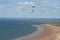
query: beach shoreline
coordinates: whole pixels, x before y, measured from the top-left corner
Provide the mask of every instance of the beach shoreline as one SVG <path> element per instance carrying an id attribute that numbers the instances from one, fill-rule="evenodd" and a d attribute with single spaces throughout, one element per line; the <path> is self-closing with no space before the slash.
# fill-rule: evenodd
<path id="1" fill-rule="evenodd" d="M 43 27 L 43 29 L 44 29 L 41 33 L 39 29 L 37 29 L 39 30 L 31 34 L 21 38 L 22 37 L 14 39 L 15 40 L 55 40 L 56 37 L 54 37 L 58 34 L 56 33 L 59 32 L 58 28 L 55 27 L 55 26 L 48 24 L 42 24 L 38 25 L 32 25 L 37 27 L 40 28 L 38 27 Z"/>
<path id="2" fill-rule="evenodd" d="M 34 35 L 38 34 L 39 31 L 39 34 L 43 32 L 39 30 L 42 30 L 43 30 L 43 27 L 39 27 L 38 25 L 31 25 L 37 27 L 37 31 L 28 35 L 21 37 L 14 39 L 12 40 L 26 40 L 31 37 L 36 36 Z M 42 28 L 42 29 L 41 29 L 41 28 Z"/>

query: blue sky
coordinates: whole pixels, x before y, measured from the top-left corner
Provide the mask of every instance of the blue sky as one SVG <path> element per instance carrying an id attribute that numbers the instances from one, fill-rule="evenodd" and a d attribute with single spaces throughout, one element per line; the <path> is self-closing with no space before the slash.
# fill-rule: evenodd
<path id="1" fill-rule="evenodd" d="M 60 0 L 0 0 L 0 18 L 60 18 Z M 35 4 L 36 5 L 36 9 L 35 7 L 34 12 L 31 12 L 31 5 L 29 4 Z M 26 4 L 27 4 L 27 5 L 26 6 Z"/>

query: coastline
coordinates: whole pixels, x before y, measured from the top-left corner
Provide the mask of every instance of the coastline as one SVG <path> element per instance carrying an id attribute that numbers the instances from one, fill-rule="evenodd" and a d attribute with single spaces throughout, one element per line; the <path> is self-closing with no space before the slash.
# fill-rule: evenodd
<path id="1" fill-rule="evenodd" d="M 56 40 L 56 37 L 59 32 L 59 36 L 60 34 L 60 28 L 58 28 L 52 25 L 48 24 L 42 24 L 38 25 L 32 25 L 38 27 L 38 31 L 35 32 L 29 35 L 22 37 L 14 39 L 15 40 Z M 40 33 L 39 27 L 43 27 L 43 31 L 41 32 Z M 58 40 L 60 37 L 60 35 L 59 37 Z M 57 32 L 58 32 L 58 33 L 57 34 Z"/>
<path id="2" fill-rule="evenodd" d="M 40 34 L 38 35 L 42 34 L 42 32 L 44 28 L 42 27 L 37 26 L 39 25 L 31 25 L 37 27 L 37 31 L 28 35 L 21 37 L 14 39 L 12 40 L 26 40 L 30 39 L 31 40 L 30 38 L 35 39 L 33 38 L 36 34 Z"/>

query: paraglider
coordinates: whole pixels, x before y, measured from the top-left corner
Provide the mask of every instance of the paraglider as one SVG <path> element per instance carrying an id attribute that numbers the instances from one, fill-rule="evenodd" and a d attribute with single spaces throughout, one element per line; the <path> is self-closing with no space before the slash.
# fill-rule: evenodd
<path id="1" fill-rule="evenodd" d="M 32 7 L 32 12 L 34 12 L 35 5 L 30 6 Z"/>

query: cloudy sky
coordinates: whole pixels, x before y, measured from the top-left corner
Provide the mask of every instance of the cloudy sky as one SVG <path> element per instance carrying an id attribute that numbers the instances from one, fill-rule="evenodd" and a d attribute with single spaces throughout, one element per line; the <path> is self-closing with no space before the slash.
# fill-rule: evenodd
<path id="1" fill-rule="evenodd" d="M 60 18 L 60 0 L 0 0 L 0 18 Z M 35 7 L 34 12 L 31 12 L 32 7 L 30 6 L 34 4 L 35 4 L 36 8 Z"/>

